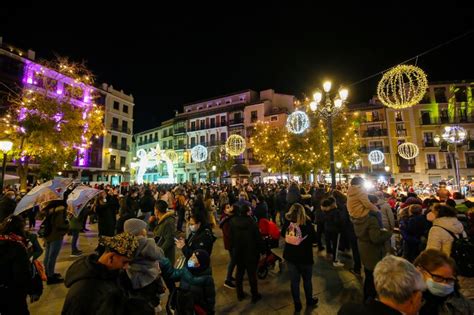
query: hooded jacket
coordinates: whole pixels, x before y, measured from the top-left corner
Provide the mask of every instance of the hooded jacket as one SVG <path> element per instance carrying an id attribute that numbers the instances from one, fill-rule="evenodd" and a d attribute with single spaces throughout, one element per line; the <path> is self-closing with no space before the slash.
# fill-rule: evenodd
<path id="1" fill-rule="evenodd" d="M 389 231 L 393 231 L 393 230 L 395 226 L 395 220 L 393 212 L 389 204 L 385 201 L 381 199 L 379 199 L 377 205 L 380 209 L 381 215 L 382 213 L 382 221 L 383 227 L 387 229 Z"/>
<path id="2" fill-rule="evenodd" d="M 183 255 L 187 258 L 191 257 L 194 250 L 201 249 L 205 250 L 210 256 L 212 254 L 213 244 L 216 238 L 213 234 L 212 230 L 210 226 L 201 224 L 200 228 L 195 232 L 191 232 L 185 242 L 185 246 L 182 249 Z"/>
<path id="3" fill-rule="evenodd" d="M 391 236 L 391 232 L 380 229 L 378 221 L 376 217 L 367 214 L 365 217 L 359 218 L 353 218 L 354 229 L 358 242 L 361 260 L 365 268 L 369 270 L 374 270 L 375 266 L 385 255 L 384 244 Z"/>
<path id="4" fill-rule="evenodd" d="M 132 284 L 133 289 L 137 289 L 142 288 L 151 283 L 159 277 L 160 273 L 159 262 L 157 262 L 165 257 L 162 249 L 158 247 L 153 239 L 141 236 L 137 236 L 139 245 L 135 256 L 127 270 L 127 274 Z"/>
<path id="5" fill-rule="evenodd" d="M 429 231 L 426 250 L 432 248 L 437 250 L 441 250 L 449 256 L 451 255 L 452 244 L 454 240 L 452 236 L 445 229 L 457 235 L 463 233 L 463 226 L 461 222 L 455 217 L 440 217 L 442 218 L 437 218 L 433 221 L 433 225 Z"/>
<path id="6" fill-rule="evenodd" d="M 362 187 L 358 185 L 353 185 L 349 187 L 347 194 L 347 207 L 349 214 L 352 218 L 362 218 L 369 214 L 369 210 L 378 211 L 378 209 L 375 205 L 370 202 L 368 198 L 368 194 L 364 191 Z"/>
<path id="7" fill-rule="evenodd" d="M 118 276 L 119 272 L 115 270 L 110 270 L 98 262 L 99 255 L 93 254 L 91 255 L 82 257 L 75 261 L 69 268 L 66 273 L 65 280 L 65 285 L 69 290 L 66 297 L 62 311 L 62 315 L 67 315 L 98 314 L 102 315 L 115 314 L 124 314 L 124 309 L 126 297 L 118 282 Z"/>
<path id="8" fill-rule="evenodd" d="M 176 222 L 175 218 L 174 211 L 168 211 L 158 221 L 156 226 L 153 231 L 157 244 L 163 251 L 166 257 L 174 264 L 175 258 L 175 248 L 174 239 L 176 232 Z"/>

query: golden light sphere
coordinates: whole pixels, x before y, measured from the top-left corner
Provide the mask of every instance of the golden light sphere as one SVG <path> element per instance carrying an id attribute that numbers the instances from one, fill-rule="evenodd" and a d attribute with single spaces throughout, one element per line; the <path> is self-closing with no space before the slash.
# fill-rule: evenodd
<path id="1" fill-rule="evenodd" d="M 168 159 L 172 162 L 174 163 L 178 161 L 178 154 L 173 150 L 166 150 L 165 154 Z"/>
<path id="2" fill-rule="evenodd" d="M 226 148 L 227 153 L 232 156 L 237 156 L 241 154 L 245 151 L 246 147 L 246 142 L 245 140 L 242 136 L 235 134 L 231 135 L 230 135 L 226 142 L 225 146 Z"/>
<path id="3" fill-rule="evenodd" d="M 427 77 L 423 70 L 415 66 L 409 65 L 398 65 L 385 73 L 380 81 L 379 81 L 377 89 L 378 98 L 385 106 L 397 109 L 407 108 L 417 104 L 421 101 L 425 94 L 428 87 L 428 82 Z"/>
<path id="4" fill-rule="evenodd" d="M 398 147 L 398 153 L 400 156 L 401 157 L 407 160 L 409 160 L 415 158 L 419 153 L 419 149 L 417 145 L 413 143 L 409 142 L 407 142 L 400 144 Z"/>

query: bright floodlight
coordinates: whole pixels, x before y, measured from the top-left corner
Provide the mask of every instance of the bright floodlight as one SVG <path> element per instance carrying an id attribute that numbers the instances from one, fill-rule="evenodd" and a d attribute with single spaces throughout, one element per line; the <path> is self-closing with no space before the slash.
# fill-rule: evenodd
<path id="1" fill-rule="evenodd" d="M 329 92 L 331 89 L 332 84 L 331 81 L 327 81 L 323 83 L 323 88 L 325 92 Z"/>
<path id="2" fill-rule="evenodd" d="M 340 169 L 342 167 L 342 163 L 340 162 L 336 162 L 336 168 Z"/>
<path id="3" fill-rule="evenodd" d="M 344 88 L 343 88 L 339 90 L 339 95 L 341 99 L 341 100 L 345 101 L 347 99 L 349 91 L 348 93 L 348 89 Z"/>
<path id="4" fill-rule="evenodd" d="M 334 101 L 334 105 L 336 108 L 340 108 L 342 106 L 343 102 L 341 99 L 335 99 Z"/>
<path id="5" fill-rule="evenodd" d="M 310 104 L 310 108 L 312 112 L 313 110 L 313 112 L 317 110 L 317 107 L 318 105 L 316 101 L 312 101 Z"/>
<path id="6" fill-rule="evenodd" d="M 319 103 L 322 99 L 322 95 L 321 91 L 317 91 L 313 94 L 313 98 L 316 103 Z"/>
<path id="7" fill-rule="evenodd" d="M 4 154 L 5 153 L 11 150 L 13 145 L 12 141 L 8 140 L 0 140 L 0 152 L 1 150 Z"/>

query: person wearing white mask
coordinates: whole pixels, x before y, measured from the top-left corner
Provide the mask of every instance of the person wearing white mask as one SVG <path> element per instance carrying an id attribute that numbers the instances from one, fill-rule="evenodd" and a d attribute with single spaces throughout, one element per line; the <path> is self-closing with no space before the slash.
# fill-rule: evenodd
<path id="1" fill-rule="evenodd" d="M 212 230 L 208 221 L 207 213 L 194 209 L 192 212 L 191 217 L 189 221 L 189 225 L 190 233 L 186 240 L 182 238 L 175 241 L 177 248 L 182 250 L 183 254 L 186 258 L 190 258 L 194 250 L 200 249 L 205 250 L 210 256 L 212 252 L 213 244 L 216 238 L 213 234 Z"/>
<path id="2" fill-rule="evenodd" d="M 432 315 L 441 314 L 445 315 L 458 314 L 474 314 L 474 303 L 470 300 L 466 299 L 459 291 L 459 287 L 456 272 L 455 261 L 443 252 L 435 249 L 428 249 L 421 253 L 413 263 L 420 271 L 423 275 L 427 288 L 423 295 L 425 302 L 420 310 L 419 315 Z"/>

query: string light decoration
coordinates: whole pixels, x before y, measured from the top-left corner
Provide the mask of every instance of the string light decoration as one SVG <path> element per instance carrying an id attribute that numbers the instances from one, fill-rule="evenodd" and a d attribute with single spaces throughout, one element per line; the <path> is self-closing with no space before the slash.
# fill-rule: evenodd
<path id="1" fill-rule="evenodd" d="M 383 152 L 379 150 L 374 150 L 369 153 L 368 158 L 369 162 L 373 165 L 380 164 L 384 161 L 385 157 Z"/>
<path id="2" fill-rule="evenodd" d="M 401 143 L 398 147 L 398 154 L 403 158 L 407 160 L 413 159 L 413 158 L 417 157 L 419 153 L 419 149 L 417 145 L 413 143 L 409 142 Z"/>
<path id="3" fill-rule="evenodd" d="M 246 143 L 245 139 L 241 136 L 237 134 L 233 134 L 232 136 L 231 134 L 227 140 L 225 145 L 227 153 L 232 156 L 237 156 L 241 154 L 245 151 L 246 147 Z"/>
<path id="4" fill-rule="evenodd" d="M 391 108 L 400 109 L 410 107 L 419 103 L 424 96 L 428 87 L 428 82 L 427 77 L 423 70 L 415 66 L 409 65 L 398 65 L 385 73 L 382 78 L 378 83 L 377 92 L 379 100 L 386 106 Z"/>
<path id="5" fill-rule="evenodd" d="M 286 126 L 289 132 L 296 134 L 300 134 L 304 132 L 309 126 L 309 119 L 306 113 L 305 113 L 301 111 L 297 110 L 288 116 Z"/>
<path id="6" fill-rule="evenodd" d="M 195 145 L 191 150 L 191 156 L 194 162 L 202 162 L 206 160 L 208 156 L 208 153 L 207 148 L 201 145 Z"/>
<path id="7" fill-rule="evenodd" d="M 442 134 L 442 138 L 446 141 L 452 144 L 456 143 L 460 143 L 464 141 L 466 138 L 467 133 L 465 129 L 463 127 L 459 126 L 447 126 L 445 127 L 444 128 L 444 133 Z"/>
<path id="8" fill-rule="evenodd" d="M 166 150 L 165 154 L 168 159 L 174 163 L 178 161 L 178 154 L 173 150 Z"/>

